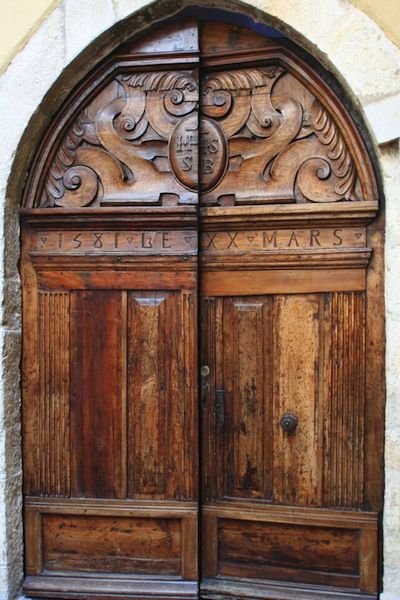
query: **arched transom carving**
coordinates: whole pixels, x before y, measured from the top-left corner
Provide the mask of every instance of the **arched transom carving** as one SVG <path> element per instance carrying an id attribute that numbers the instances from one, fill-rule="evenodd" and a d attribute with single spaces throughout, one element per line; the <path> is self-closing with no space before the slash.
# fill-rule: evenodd
<path id="1" fill-rule="evenodd" d="M 201 204 L 227 206 L 246 204 L 324 203 L 376 200 L 377 194 L 372 168 L 363 144 L 348 114 L 337 98 L 321 79 L 284 47 L 277 53 L 275 46 L 273 54 L 251 66 L 237 64 L 222 68 L 202 68 L 200 80 L 196 68 L 188 68 L 181 64 L 169 70 L 137 66 L 134 54 L 122 70 L 116 59 L 114 71 L 106 83 L 99 77 L 98 91 L 81 103 L 67 109 L 63 133 L 49 141 L 42 155 L 25 202 L 27 207 L 60 207 L 69 208 L 115 206 L 196 204 L 201 191 Z"/>

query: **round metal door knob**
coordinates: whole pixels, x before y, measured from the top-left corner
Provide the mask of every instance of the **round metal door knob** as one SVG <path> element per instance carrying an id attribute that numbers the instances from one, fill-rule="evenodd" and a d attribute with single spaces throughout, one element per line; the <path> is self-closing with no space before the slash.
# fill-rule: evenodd
<path id="1" fill-rule="evenodd" d="M 200 372 L 201 377 L 206 377 L 210 374 L 210 370 L 209 366 L 205 365 L 201 367 Z"/>
<path id="2" fill-rule="evenodd" d="M 280 425 L 283 431 L 287 432 L 288 433 L 292 433 L 297 428 L 298 424 L 298 418 L 295 414 L 291 412 L 287 412 L 281 417 L 280 421 Z"/>

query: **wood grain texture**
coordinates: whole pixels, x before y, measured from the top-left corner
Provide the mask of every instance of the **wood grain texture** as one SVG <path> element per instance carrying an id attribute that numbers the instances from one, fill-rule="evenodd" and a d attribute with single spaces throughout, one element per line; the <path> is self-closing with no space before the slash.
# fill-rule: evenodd
<path id="1" fill-rule="evenodd" d="M 321 294 L 286 295 L 206 298 L 203 302 L 203 363 L 212 369 L 203 399 L 204 467 L 203 477 L 205 498 L 239 497 L 258 498 L 283 503 L 349 508 L 364 508 L 365 429 L 365 297 L 362 293 L 327 293 Z M 299 421 L 295 432 L 289 434 L 281 429 L 280 418 L 288 412 L 294 413 Z M 223 415 L 218 414 L 218 401 L 223 402 Z"/>
<path id="2" fill-rule="evenodd" d="M 368 243 L 373 245 L 374 252 L 367 276 L 366 322 L 366 354 L 365 395 L 365 420 L 367 439 L 366 447 L 365 490 L 365 501 L 367 508 L 374 510 L 381 510 L 383 505 L 384 475 L 384 454 L 383 450 L 385 435 L 385 351 L 385 325 L 383 317 L 385 312 L 384 291 L 384 238 L 385 216 L 382 211 L 379 216 L 368 229 Z M 378 314 L 382 318 L 377 318 Z"/>
<path id="3" fill-rule="evenodd" d="M 254 523 L 247 523 L 245 536 L 240 521 L 220 519 L 219 524 L 219 573 L 228 577 L 257 577 L 261 579 L 271 579 L 323 584 L 340 585 L 344 587 L 357 588 L 359 584 L 359 566 L 358 531 L 345 529 L 312 529 L 302 526 Z"/>
<path id="4" fill-rule="evenodd" d="M 128 392 L 129 414 L 128 421 L 129 441 L 128 445 L 129 477 L 129 488 L 128 493 L 130 497 L 160 497 L 166 493 L 168 466 L 164 443 L 166 433 L 168 404 L 170 397 L 168 365 L 165 361 L 166 355 L 166 294 L 162 292 L 146 292 L 138 293 L 130 292 L 128 304 L 129 315 L 128 320 Z"/>
<path id="5" fill-rule="evenodd" d="M 187 477 L 192 470 L 196 437 L 193 427 L 195 395 L 192 384 L 194 374 L 192 364 L 193 344 L 186 338 L 190 334 L 187 325 L 192 320 L 193 302 L 190 294 L 163 292 L 130 292 L 128 298 L 128 462 L 129 476 L 128 497 L 151 498 L 190 499 L 194 497 L 194 479 Z M 189 440 L 187 430 L 192 433 Z"/>
<path id="6" fill-rule="evenodd" d="M 194 18 L 166 24 L 120 48 L 72 92 L 54 119 L 33 162 L 22 203 L 22 267 L 24 311 L 23 400 L 26 569 L 25 593 L 40 598 L 110 599 L 237 598 L 373 600 L 379 592 L 379 516 L 382 506 L 384 371 L 382 224 L 372 163 L 358 127 L 331 84 L 288 42 L 226 24 L 199 23 Z M 198 347 L 202 356 L 198 378 Z"/>
<path id="7" fill-rule="evenodd" d="M 41 427 L 39 443 L 40 453 L 40 485 L 41 493 L 45 495 L 64 496 L 69 496 L 70 490 L 70 452 L 69 441 L 70 431 L 69 404 L 70 392 L 69 388 L 70 362 L 69 351 L 70 299 L 68 293 L 40 292 L 38 300 L 39 316 L 39 331 L 38 335 L 39 345 L 40 382 L 39 393 L 39 422 Z"/>
<path id="8" fill-rule="evenodd" d="M 160 582 L 165 578 L 171 580 L 192 580 L 197 578 L 197 504 L 193 502 L 130 500 L 73 498 L 27 497 L 25 505 L 27 553 L 27 574 L 56 577 L 68 575 L 79 577 L 89 576 L 94 583 L 97 577 L 115 585 L 114 577 L 124 575 L 125 584 L 129 586 L 132 577 L 137 578 L 147 574 L 147 580 L 151 588 L 149 576 L 154 575 Z"/>
<path id="9" fill-rule="evenodd" d="M 203 513 L 207 531 L 217 530 L 217 545 L 206 537 L 204 563 L 206 580 L 202 582 L 202 589 L 208 590 L 207 578 L 218 576 L 220 582 L 231 584 L 239 583 L 241 577 L 246 578 L 248 587 L 244 597 L 251 597 L 251 590 L 256 598 L 264 587 L 281 580 L 288 589 L 294 582 L 305 585 L 312 598 L 314 588 L 322 596 L 322 590 L 318 591 L 315 586 L 323 586 L 330 580 L 329 587 L 325 588 L 326 593 L 336 587 L 344 593 L 346 587 L 349 595 L 361 592 L 367 594 L 373 591 L 371 581 L 376 585 L 377 567 L 377 552 L 376 539 L 379 516 L 375 513 L 277 505 L 268 505 L 241 500 L 228 503 L 220 501 L 204 504 Z"/>
<path id="10" fill-rule="evenodd" d="M 258 301 L 255 297 L 250 299 L 233 301 L 229 306 L 225 306 L 224 333 L 224 386 L 226 390 L 225 416 L 231 424 L 230 434 L 224 440 L 224 448 L 225 462 L 223 471 L 225 479 L 225 494 L 235 496 L 270 497 L 272 490 L 271 472 L 272 454 L 268 438 L 265 434 L 266 424 L 271 421 L 271 410 L 267 403 L 271 390 L 271 367 L 265 339 L 268 339 L 268 314 L 270 307 L 267 303 Z M 265 337 L 259 334 L 265 331 Z"/>
<path id="11" fill-rule="evenodd" d="M 365 294 L 333 294 L 330 299 L 326 324 L 330 337 L 331 362 L 326 367 L 330 370 L 327 374 L 328 395 L 324 428 L 325 447 L 324 488 L 324 504 L 328 506 L 336 506 L 356 508 L 364 508 L 365 433 Z"/>
<path id="12" fill-rule="evenodd" d="M 274 335 L 274 430 L 274 459 L 275 499 L 279 502 L 312 505 L 320 505 L 322 497 L 321 461 L 323 452 L 321 432 L 321 413 L 324 409 L 320 402 L 319 393 L 320 384 L 319 370 L 322 366 L 320 338 L 320 298 L 312 295 L 296 296 L 277 297 L 275 304 Z M 286 434 L 280 426 L 279 420 L 288 411 L 294 412 L 300 422 L 294 434 Z"/>
<path id="13" fill-rule="evenodd" d="M 206 497 L 228 496 L 268 498 L 272 496 L 272 452 L 270 431 L 271 415 L 271 406 L 267 399 L 271 396 L 271 363 L 269 351 L 270 331 L 269 333 L 271 302 L 262 298 L 250 297 L 245 299 L 206 299 L 204 305 L 206 322 L 206 331 L 214 331 L 214 336 L 204 340 L 207 345 L 202 363 L 209 365 L 214 375 L 203 410 L 207 440 L 204 477 Z M 216 407 L 217 400 L 222 406 Z"/>
<path id="14" fill-rule="evenodd" d="M 151 519 L 118 517 L 74 516 L 43 515 L 43 548 L 44 570 L 49 571 L 119 573 L 142 573 L 164 575 L 178 575 L 180 571 L 181 538 L 180 521 L 171 519 Z"/>
<path id="15" fill-rule="evenodd" d="M 301 269 L 271 270 L 237 270 L 232 269 L 204 272 L 202 276 L 202 290 L 206 296 L 221 296 L 228 295 L 242 296 L 247 293 L 252 295 L 275 294 L 295 294 L 303 292 L 311 292 L 364 290 L 366 285 L 365 269 L 336 269 L 316 270 L 303 268 L 304 264 Z"/>
<path id="16" fill-rule="evenodd" d="M 202 598 L 205 600 L 229 600 L 233 598 L 239 598 L 242 600 L 309 600 L 378 600 L 378 594 L 345 590 L 344 588 L 331 586 L 327 588 L 323 586 L 267 580 L 254 582 L 251 586 L 246 578 L 214 578 L 206 578 L 202 585 Z"/>
<path id="17" fill-rule="evenodd" d="M 161 578 L 155 580 L 141 579 L 132 580 L 119 576 L 107 578 L 101 577 L 95 578 L 91 577 L 51 576 L 47 575 L 35 577 L 28 576 L 25 580 L 24 590 L 30 597 L 39 598 L 53 598 L 59 600 L 67 600 L 72 599 L 79 600 L 83 597 L 88 600 L 196 600 L 198 596 L 198 587 L 196 582 L 170 580 Z"/>
<path id="18" fill-rule="evenodd" d="M 122 378 L 124 356 L 121 352 L 123 345 L 123 293 L 106 290 L 98 291 L 75 291 L 71 296 L 71 310 L 73 317 L 71 325 L 71 360 L 74 368 L 71 374 L 71 494 L 75 496 L 123 498 L 127 495 L 123 485 L 125 478 L 123 471 L 126 467 L 123 463 L 121 405 L 122 399 L 121 392 L 124 385 Z"/>

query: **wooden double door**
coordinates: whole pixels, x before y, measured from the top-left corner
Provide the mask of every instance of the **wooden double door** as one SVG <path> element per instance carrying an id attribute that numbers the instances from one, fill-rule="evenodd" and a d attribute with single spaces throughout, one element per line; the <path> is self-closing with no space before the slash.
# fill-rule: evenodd
<path id="1" fill-rule="evenodd" d="M 372 245 L 379 258 L 379 228 L 370 228 L 378 207 L 373 171 L 363 143 L 332 90 L 283 43 L 234 26 L 207 23 L 200 37 L 197 20 L 170 25 L 118 51 L 105 74 L 101 69 L 68 104 L 33 170 L 22 213 L 24 318 L 23 395 L 26 569 L 25 592 L 33 597 L 90 599 L 179 598 L 376 599 L 379 585 L 380 435 L 379 327 L 371 324 L 371 309 L 379 308 L 380 258 L 371 273 Z"/>

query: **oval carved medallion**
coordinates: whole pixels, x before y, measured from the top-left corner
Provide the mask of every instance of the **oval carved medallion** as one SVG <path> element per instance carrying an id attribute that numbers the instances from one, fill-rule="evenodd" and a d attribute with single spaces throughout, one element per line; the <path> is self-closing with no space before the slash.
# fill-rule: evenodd
<path id="1" fill-rule="evenodd" d="M 219 182 L 225 171 L 227 160 L 227 153 L 225 137 L 217 123 L 205 117 L 200 117 L 200 131 L 201 161 L 199 165 L 198 114 L 192 114 L 181 121 L 177 124 L 171 136 L 169 144 L 169 158 L 172 170 L 178 181 L 188 188 L 194 190 L 198 188 L 198 182 L 200 178 L 200 190 L 210 190 Z"/>

